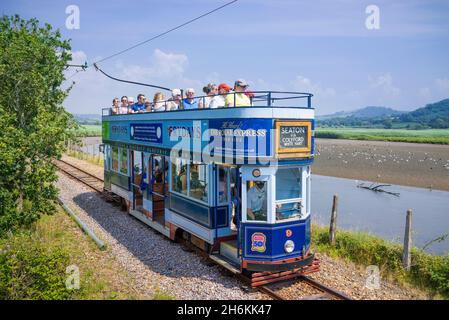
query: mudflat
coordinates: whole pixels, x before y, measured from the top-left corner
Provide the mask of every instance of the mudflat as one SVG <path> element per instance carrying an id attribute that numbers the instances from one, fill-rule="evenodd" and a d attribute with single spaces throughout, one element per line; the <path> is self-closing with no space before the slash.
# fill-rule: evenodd
<path id="1" fill-rule="evenodd" d="M 386 183 L 444 190 L 449 191 L 449 145 L 423 144 L 415 143 L 351 140 L 329 139 L 316 139 L 315 154 L 315 161 L 313 167 L 313 173 L 323 175 Z"/>

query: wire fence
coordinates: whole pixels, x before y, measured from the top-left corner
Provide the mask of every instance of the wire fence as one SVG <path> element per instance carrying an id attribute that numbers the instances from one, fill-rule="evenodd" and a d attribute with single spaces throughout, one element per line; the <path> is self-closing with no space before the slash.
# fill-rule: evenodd
<path id="1" fill-rule="evenodd" d="M 90 143 L 80 142 L 75 144 L 71 142 L 66 142 L 66 155 L 79 159 L 87 161 L 97 165 L 103 165 L 104 161 L 104 154 L 100 150 L 100 143 Z"/>

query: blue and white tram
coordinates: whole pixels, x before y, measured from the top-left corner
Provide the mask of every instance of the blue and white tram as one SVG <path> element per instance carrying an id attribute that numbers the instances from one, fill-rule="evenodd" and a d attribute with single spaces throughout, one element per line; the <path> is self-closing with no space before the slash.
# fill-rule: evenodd
<path id="1" fill-rule="evenodd" d="M 105 155 L 104 188 L 120 196 L 130 214 L 173 240 L 181 236 L 209 253 L 211 258 L 234 272 L 240 272 L 251 276 L 254 286 L 319 270 L 319 264 L 311 250 L 310 183 L 314 149 L 314 110 L 311 104 L 312 94 L 285 92 L 256 92 L 251 106 L 229 108 L 184 110 L 117 115 L 111 114 L 109 109 L 104 109 L 102 120 Z"/>

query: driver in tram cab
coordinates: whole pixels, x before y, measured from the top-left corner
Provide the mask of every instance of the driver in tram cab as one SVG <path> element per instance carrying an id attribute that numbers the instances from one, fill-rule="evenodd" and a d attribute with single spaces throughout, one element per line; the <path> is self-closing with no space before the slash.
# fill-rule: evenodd
<path id="1" fill-rule="evenodd" d="M 267 221 L 267 198 L 266 183 L 263 181 L 254 181 L 254 185 L 248 190 L 247 195 L 247 219 L 250 220 Z"/>

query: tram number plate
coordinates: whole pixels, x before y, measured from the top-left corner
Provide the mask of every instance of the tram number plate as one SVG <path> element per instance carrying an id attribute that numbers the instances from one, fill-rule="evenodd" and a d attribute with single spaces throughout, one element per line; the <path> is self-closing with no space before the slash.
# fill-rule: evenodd
<path id="1" fill-rule="evenodd" d="M 308 134 L 309 126 L 305 125 L 306 126 L 297 126 L 281 125 L 279 129 L 279 149 L 287 149 L 308 148 Z"/>

